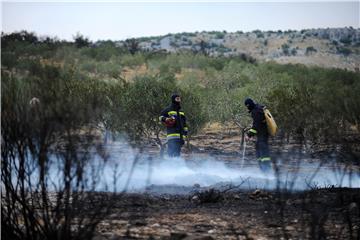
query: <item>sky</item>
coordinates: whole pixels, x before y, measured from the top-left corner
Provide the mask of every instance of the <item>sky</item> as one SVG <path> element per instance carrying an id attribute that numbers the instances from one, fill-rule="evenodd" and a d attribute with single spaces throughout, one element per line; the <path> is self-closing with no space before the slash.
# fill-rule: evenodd
<path id="1" fill-rule="evenodd" d="M 225 2 L 208 1 L 166 2 L 162 1 L 152 2 L 147 1 L 139 2 L 90 2 L 80 1 L 74 2 L 64 1 L 60 2 L 40 1 L 35 2 L 25 1 L 1 1 L 2 21 L 2 31 L 6 33 L 23 30 L 34 32 L 39 36 L 50 36 L 71 41 L 78 32 L 93 41 L 102 40 L 122 40 L 134 37 L 153 36 L 164 35 L 170 33 L 204 31 L 221 31 L 225 30 L 229 32 L 242 31 L 246 32 L 256 30 L 296 30 L 316 28 L 328 28 L 347 27 L 360 28 L 359 1 L 348 2 L 344 1 L 311 1 L 303 2 L 287 1 L 273 2 L 266 0 L 259 2 L 233 1 Z"/>

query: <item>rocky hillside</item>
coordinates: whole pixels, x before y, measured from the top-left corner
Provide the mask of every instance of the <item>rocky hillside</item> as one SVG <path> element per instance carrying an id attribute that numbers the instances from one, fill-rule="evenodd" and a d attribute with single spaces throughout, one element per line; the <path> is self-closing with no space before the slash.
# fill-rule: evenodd
<path id="1" fill-rule="evenodd" d="M 159 51 L 176 52 L 187 51 L 203 53 L 212 56 L 238 56 L 246 59 L 250 61 L 274 61 L 280 63 L 299 63 L 309 65 L 315 65 L 325 67 L 345 68 L 354 71 L 359 71 L 360 55 L 360 29 L 356 29 L 351 28 L 314 29 L 295 31 L 290 30 L 286 31 L 264 31 L 257 30 L 250 32 L 233 32 L 219 31 L 169 34 L 164 36 L 150 37 L 135 39 L 137 47 L 145 51 Z M 123 45 L 127 43 L 118 41 L 118 45 Z"/>

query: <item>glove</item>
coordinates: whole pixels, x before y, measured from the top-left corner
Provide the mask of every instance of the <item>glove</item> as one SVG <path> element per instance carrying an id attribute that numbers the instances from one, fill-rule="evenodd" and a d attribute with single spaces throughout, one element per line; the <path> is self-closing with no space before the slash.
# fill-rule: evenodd
<path id="1" fill-rule="evenodd" d="M 167 121 L 176 121 L 176 118 L 173 116 L 169 117 L 168 117 L 164 120 Z"/>
<path id="2" fill-rule="evenodd" d="M 251 129 L 246 132 L 246 133 L 249 138 L 256 136 L 256 131 L 253 129 Z"/>
<path id="3" fill-rule="evenodd" d="M 166 118 L 165 121 L 165 126 L 169 127 L 173 127 L 175 124 L 176 120 L 173 118 Z"/>

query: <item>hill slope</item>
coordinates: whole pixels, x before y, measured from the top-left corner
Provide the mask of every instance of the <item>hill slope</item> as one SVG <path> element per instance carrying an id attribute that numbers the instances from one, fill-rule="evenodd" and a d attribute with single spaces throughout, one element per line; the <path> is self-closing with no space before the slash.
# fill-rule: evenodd
<path id="1" fill-rule="evenodd" d="M 141 49 L 147 51 L 157 51 L 178 52 L 185 51 L 200 52 L 212 56 L 239 56 L 243 58 L 253 58 L 259 61 L 274 61 L 280 63 L 299 63 L 307 65 L 315 65 L 323 67 L 348 69 L 354 71 L 359 71 L 360 55 L 360 29 L 356 29 L 351 28 L 314 29 L 297 31 L 270 31 L 264 32 L 257 30 L 245 33 L 240 31 L 231 33 L 225 31 L 221 31 L 170 34 L 163 36 L 138 38 L 136 40 Z M 119 42 L 118 45 L 122 45 L 126 42 Z"/>

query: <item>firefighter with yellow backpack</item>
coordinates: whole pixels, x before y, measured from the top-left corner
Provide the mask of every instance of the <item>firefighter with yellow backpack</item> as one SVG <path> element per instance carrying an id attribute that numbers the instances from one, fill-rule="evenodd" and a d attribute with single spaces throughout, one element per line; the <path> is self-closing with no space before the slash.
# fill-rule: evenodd
<path id="1" fill-rule="evenodd" d="M 250 139 L 256 136 L 257 137 L 256 144 L 256 156 L 259 163 L 260 169 L 264 172 L 269 172 L 271 169 L 271 160 L 269 151 L 269 147 L 268 140 L 269 136 L 275 136 L 277 129 L 276 124 L 271 114 L 268 109 L 264 106 L 257 104 L 250 98 L 245 98 L 245 105 L 248 109 L 251 114 L 253 121 L 252 127 L 250 129 L 247 133 L 247 138 Z"/>

